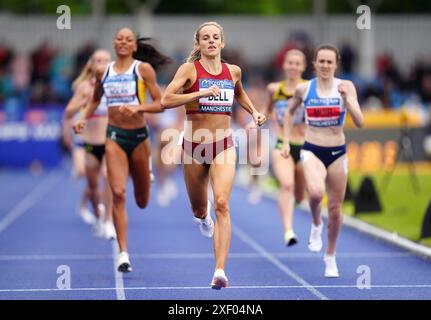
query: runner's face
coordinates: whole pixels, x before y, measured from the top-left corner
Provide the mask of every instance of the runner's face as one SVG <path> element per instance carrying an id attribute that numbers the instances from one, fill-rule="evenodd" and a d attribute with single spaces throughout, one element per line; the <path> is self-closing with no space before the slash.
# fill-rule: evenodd
<path id="1" fill-rule="evenodd" d="M 302 74 L 305 70 L 305 64 L 304 60 L 302 56 L 298 54 L 289 54 L 286 58 L 286 59 L 283 65 L 283 68 L 285 72 L 287 78 L 290 79 L 295 80 L 301 78 Z"/>
<path id="2" fill-rule="evenodd" d="M 318 52 L 316 59 L 314 63 L 315 68 L 317 77 L 324 79 L 329 79 L 334 77 L 335 71 L 337 67 L 336 57 L 336 53 L 331 50 L 323 49 Z"/>
<path id="3" fill-rule="evenodd" d="M 98 69 L 104 67 L 111 61 L 111 57 L 109 53 L 109 52 L 101 50 L 95 52 L 93 58 L 93 70 Z"/>
<path id="4" fill-rule="evenodd" d="M 117 56 L 120 57 L 127 57 L 132 56 L 134 51 L 137 49 L 136 40 L 134 33 L 129 29 L 125 28 L 126 29 L 121 29 L 116 35 L 114 41 L 114 48 Z"/>
<path id="5" fill-rule="evenodd" d="M 199 43 L 198 45 L 202 56 L 212 57 L 216 57 L 220 55 L 221 49 L 224 48 L 224 43 L 221 35 L 221 31 L 218 27 L 211 25 L 202 28 L 199 33 Z"/>

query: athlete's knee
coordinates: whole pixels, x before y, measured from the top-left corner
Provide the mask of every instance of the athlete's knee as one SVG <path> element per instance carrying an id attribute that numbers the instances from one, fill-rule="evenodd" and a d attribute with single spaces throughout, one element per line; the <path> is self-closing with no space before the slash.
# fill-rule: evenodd
<path id="1" fill-rule="evenodd" d="M 224 216 L 229 214 L 229 204 L 227 198 L 223 197 L 217 197 L 215 200 L 214 207 L 215 205 L 215 211 L 217 215 L 221 215 Z"/>
<path id="2" fill-rule="evenodd" d="M 294 186 L 293 182 L 284 182 L 280 183 L 280 191 L 283 192 L 293 193 L 294 190 Z"/>
<path id="3" fill-rule="evenodd" d="M 328 205 L 328 216 L 331 218 L 338 219 L 338 217 L 341 217 L 341 209 L 342 203 L 338 202 L 334 203 L 329 202 Z"/>
<path id="4" fill-rule="evenodd" d="M 315 202 L 321 202 L 323 198 L 324 192 L 324 190 L 322 189 L 317 188 L 313 188 L 309 190 L 309 197 L 310 201 Z"/>
<path id="5" fill-rule="evenodd" d="M 207 205 L 203 206 L 192 206 L 193 213 L 195 217 L 200 218 L 205 218 L 207 214 Z"/>
<path id="6" fill-rule="evenodd" d="M 113 189 L 112 187 L 112 192 L 113 200 L 114 204 L 123 203 L 126 201 L 126 189 L 124 188 L 118 187 L 114 187 Z"/>

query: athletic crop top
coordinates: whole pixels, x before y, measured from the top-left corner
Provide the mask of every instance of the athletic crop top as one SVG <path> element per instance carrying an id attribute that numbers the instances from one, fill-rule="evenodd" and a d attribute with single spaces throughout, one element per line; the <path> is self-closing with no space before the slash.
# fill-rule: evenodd
<path id="1" fill-rule="evenodd" d="M 195 61 L 194 64 L 197 74 L 195 83 L 188 89 L 183 92 L 186 93 L 191 93 L 208 89 L 213 85 L 217 85 L 220 89 L 220 95 L 216 97 L 211 96 L 209 97 L 203 97 L 199 99 L 198 103 L 194 102 L 188 103 L 186 106 L 186 114 L 200 113 L 203 114 L 222 114 L 231 116 L 232 112 L 232 107 L 234 99 L 234 82 L 230 72 L 226 64 L 222 62 L 222 70 L 220 74 L 214 75 L 207 72 L 199 61 Z"/>
<path id="2" fill-rule="evenodd" d="M 272 99 L 274 105 L 274 109 L 276 117 L 277 122 L 282 128 L 284 125 L 284 117 L 288 107 L 288 103 L 291 97 L 293 97 L 293 92 L 286 92 L 286 81 L 280 81 L 276 91 L 274 93 Z M 294 115 L 294 124 L 297 125 L 305 123 L 305 112 L 303 108 L 297 108 Z M 301 83 L 305 81 L 301 79 Z"/>
<path id="3" fill-rule="evenodd" d="M 319 97 L 317 93 L 317 81 L 314 77 L 308 84 L 307 92 L 304 101 L 304 106 L 306 113 L 306 121 L 309 126 L 320 127 L 343 126 L 344 124 L 346 112 L 342 97 L 338 91 L 338 86 L 342 80 L 334 77 L 332 88 L 328 97 Z"/>
<path id="4" fill-rule="evenodd" d="M 104 94 L 100 100 L 100 104 L 97 107 L 97 108 L 91 117 L 92 118 L 108 116 L 108 109 L 106 101 L 108 101 L 107 100 Z"/>
<path id="5" fill-rule="evenodd" d="M 139 72 L 138 68 L 141 62 L 135 59 L 130 67 L 126 72 L 119 74 L 114 70 L 113 66 L 115 62 L 112 62 L 108 65 L 102 78 L 102 82 L 104 93 L 106 97 L 106 104 L 108 108 L 110 107 L 124 105 L 135 105 L 137 106 L 145 102 L 146 90 L 144 82 Z"/>

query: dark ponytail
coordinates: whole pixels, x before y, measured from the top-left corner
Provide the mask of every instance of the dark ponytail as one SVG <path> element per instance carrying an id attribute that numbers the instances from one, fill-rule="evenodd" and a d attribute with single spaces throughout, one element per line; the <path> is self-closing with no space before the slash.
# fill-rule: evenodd
<path id="1" fill-rule="evenodd" d="M 171 58 L 164 55 L 160 52 L 152 45 L 148 42 L 152 40 L 151 38 L 147 38 L 143 37 L 139 38 L 137 36 L 137 51 L 133 55 L 134 59 L 149 63 L 152 67 L 156 70 L 161 66 L 172 62 Z"/>

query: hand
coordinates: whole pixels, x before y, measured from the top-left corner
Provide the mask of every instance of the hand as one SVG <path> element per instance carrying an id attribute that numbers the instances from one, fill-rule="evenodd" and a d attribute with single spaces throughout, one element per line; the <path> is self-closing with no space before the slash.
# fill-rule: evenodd
<path id="1" fill-rule="evenodd" d="M 260 113 L 256 111 L 256 112 L 252 113 L 254 114 L 252 115 L 256 125 L 261 126 L 262 126 L 265 121 L 266 121 L 266 117 L 265 115 Z"/>
<path id="2" fill-rule="evenodd" d="M 85 126 L 86 122 L 84 119 L 82 119 L 78 120 L 73 126 L 73 129 L 75 133 L 75 134 L 79 134 L 82 133 L 83 130 Z"/>
<path id="3" fill-rule="evenodd" d="M 201 93 L 201 97 L 207 97 L 214 96 L 214 97 L 219 95 L 221 91 L 220 90 L 216 85 L 212 85 L 209 89 L 205 90 L 204 89 Z"/>
<path id="4" fill-rule="evenodd" d="M 347 95 L 350 93 L 349 90 L 348 86 L 345 83 L 341 82 L 338 86 L 338 91 L 341 95 L 343 99 L 346 99 Z"/>
<path id="5" fill-rule="evenodd" d="M 138 111 L 138 107 L 136 106 L 121 105 L 119 108 L 120 113 L 126 116 L 128 116 L 130 117 L 135 115 Z"/>
<path id="6" fill-rule="evenodd" d="M 290 147 L 289 143 L 284 143 L 283 149 L 281 151 L 281 156 L 287 159 L 288 157 L 289 159 L 290 153 Z"/>

